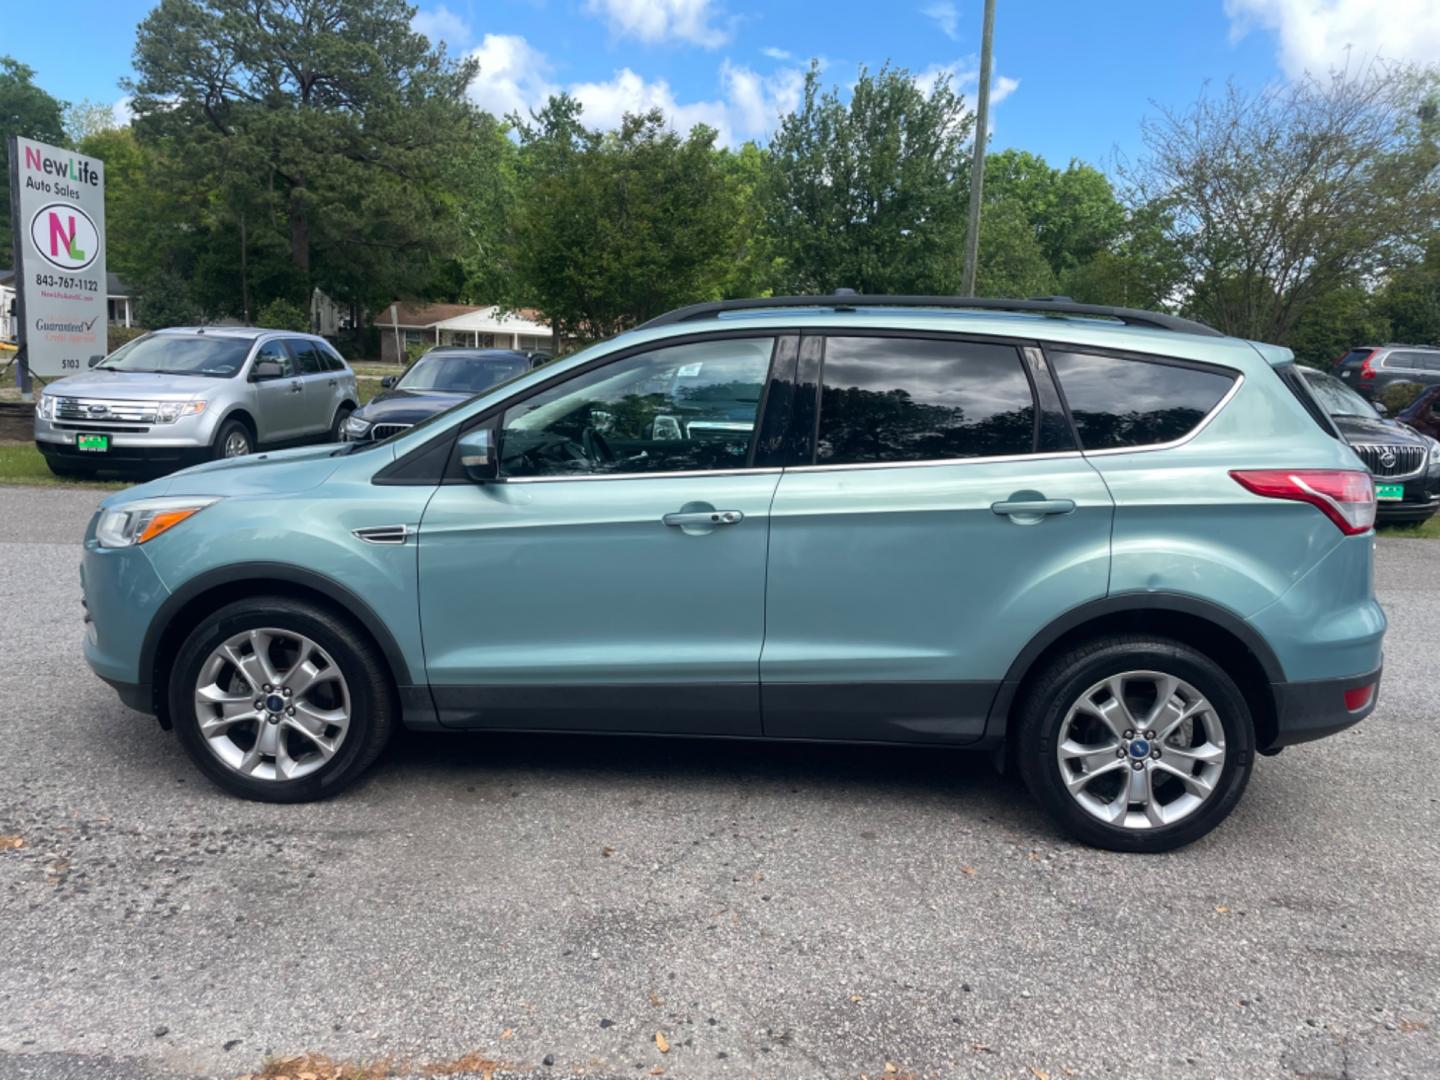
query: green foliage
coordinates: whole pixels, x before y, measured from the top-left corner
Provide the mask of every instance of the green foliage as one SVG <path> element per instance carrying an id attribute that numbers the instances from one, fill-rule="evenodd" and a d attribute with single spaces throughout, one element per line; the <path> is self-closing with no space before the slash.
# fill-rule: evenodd
<path id="1" fill-rule="evenodd" d="M 1106 252 L 1120 239 L 1127 217 L 1107 178 L 1095 168 L 1074 160 L 1063 171 L 1049 166 L 1042 157 L 1021 150 L 1009 149 L 986 157 L 984 193 L 987 205 L 992 201 L 1015 204 L 1056 279 Z"/>
<path id="2" fill-rule="evenodd" d="M 60 146 L 68 145 L 63 120 L 64 104 L 34 84 L 34 70 L 8 56 L 0 56 L 0 267 L 10 268 L 15 265 L 11 231 L 9 177 L 9 136 L 16 135 Z"/>
<path id="3" fill-rule="evenodd" d="M 1334 289 L 1305 308 L 1286 342 L 1300 362 L 1329 371 L 1337 359 L 1354 346 L 1362 344 L 1379 344 L 1390 337 L 1389 320 L 1377 311 L 1372 295 L 1360 284 L 1349 284 Z"/>
<path id="4" fill-rule="evenodd" d="M 271 329 L 307 332 L 311 329 L 309 314 L 302 306 L 282 297 L 273 300 L 261 307 L 255 318 L 255 326 Z"/>
<path id="5" fill-rule="evenodd" d="M 533 124 L 520 124 L 522 181 L 508 255 L 526 297 L 555 326 L 558 336 L 587 340 L 608 336 L 680 304 L 718 295 L 727 271 L 738 213 L 733 190 L 713 151 L 715 131 L 699 125 L 683 138 L 665 127 L 660 111 L 625 116 L 619 131 L 603 134 L 582 129 L 577 104 L 565 97 L 552 99 Z"/>
<path id="6" fill-rule="evenodd" d="M 1389 322 L 1389 337 L 1393 340 L 1412 343 L 1440 344 L 1440 235 L 1431 236 L 1424 256 L 1418 262 L 1399 268 L 1384 285 L 1376 299 L 1377 314 Z"/>
<path id="7" fill-rule="evenodd" d="M 202 312 L 192 293 L 187 280 L 173 271 L 157 270 L 134 282 L 139 296 L 137 315 L 139 324 L 149 330 L 163 329 L 168 327 L 194 325 L 203 321 Z"/>
<path id="8" fill-rule="evenodd" d="M 147 332 L 139 326 L 126 327 L 122 325 L 110 324 L 107 328 L 107 341 L 106 350 L 107 354 L 114 351 L 123 345 Z"/>
<path id="9" fill-rule="evenodd" d="M 973 118 L 944 77 L 926 95 L 905 69 L 885 67 L 873 75 L 862 67 L 847 104 L 836 89 L 821 90 L 819 66 L 811 65 L 799 110 L 785 117 L 771 140 L 764 197 L 766 218 L 779 259 L 778 292 L 829 292 L 838 287 L 852 287 L 866 293 L 949 293 L 959 284 L 967 193 L 961 180 L 967 166 Z"/>
<path id="10" fill-rule="evenodd" d="M 1020 297 L 1053 294 L 1056 289 L 1056 277 L 1022 203 L 1013 197 L 1002 197 L 992 202 L 987 191 L 986 204 L 982 213 L 975 293 L 982 296 Z"/>
<path id="11" fill-rule="evenodd" d="M 1419 383 L 1407 382 L 1393 382 L 1386 385 L 1380 393 L 1380 400 L 1386 406 L 1391 416 L 1403 410 L 1413 403 L 1427 388 Z"/>

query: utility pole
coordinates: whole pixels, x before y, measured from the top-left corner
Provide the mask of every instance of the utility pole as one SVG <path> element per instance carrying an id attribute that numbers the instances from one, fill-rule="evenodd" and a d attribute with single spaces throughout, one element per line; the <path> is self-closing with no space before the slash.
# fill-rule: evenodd
<path id="1" fill-rule="evenodd" d="M 983 185 L 984 166 L 988 129 L 988 113 L 991 79 L 995 0 L 985 0 L 984 8 L 976 124 L 974 132 L 972 167 L 961 296 L 975 296 Z"/>

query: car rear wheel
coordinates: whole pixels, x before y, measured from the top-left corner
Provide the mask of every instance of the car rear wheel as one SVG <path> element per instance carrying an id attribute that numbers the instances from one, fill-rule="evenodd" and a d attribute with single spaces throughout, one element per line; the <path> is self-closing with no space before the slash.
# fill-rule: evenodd
<path id="1" fill-rule="evenodd" d="M 1220 666 L 1189 646 L 1163 638 L 1114 636 L 1093 641 L 1055 658 L 1040 675 L 1022 705 L 1017 744 L 1018 765 L 1029 789 L 1062 827 L 1086 843 L 1117 851 L 1156 852 L 1171 850 L 1200 838 L 1220 824 L 1240 799 L 1253 768 L 1254 736 L 1251 714 L 1242 692 Z"/>
<path id="2" fill-rule="evenodd" d="M 341 442 L 345 424 L 354 411 L 354 407 L 347 404 L 338 408 L 332 423 L 330 431 L 330 442 Z"/>
<path id="3" fill-rule="evenodd" d="M 182 744 L 197 767 L 224 790 L 245 798 L 274 802 L 308 801 L 332 795 L 361 775 L 381 752 L 392 730 L 396 711 L 383 657 L 359 631 L 327 609 L 282 597 L 264 597 L 227 604 L 194 628 L 183 643 L 170 677 L 169 712 Z"/>
<path id="4" fill-rule="evenodd" d="M 247 455 L 254 451 L 254 439 L 248 427 L 240 420 L 230 420 L 222 424 L 213 444 L 213 456 L 216 460 Z"/>

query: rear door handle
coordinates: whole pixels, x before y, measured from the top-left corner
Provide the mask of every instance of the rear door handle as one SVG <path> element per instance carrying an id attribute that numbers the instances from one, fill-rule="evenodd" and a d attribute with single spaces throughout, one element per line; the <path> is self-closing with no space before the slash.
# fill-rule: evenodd
<path id="1" fill-rule="evenodd" d="M 743 512 L 736 510 L 713 510 L 715 511 L 675 512 L 665 514 L 662 519 L 665 526 L 680 527 L 732 525 L 743 520 Z"/>
<path id="2" fill-rule="evenodd" d="M 1040 516 L 1072 513 L 1075 509 L 1075 502 L 1067 499 L 1037 499 L 1033 500 L 1011 500 L 996 502 L 991 505 L 992 512 L 998 515 L 1013 516 Z"/>

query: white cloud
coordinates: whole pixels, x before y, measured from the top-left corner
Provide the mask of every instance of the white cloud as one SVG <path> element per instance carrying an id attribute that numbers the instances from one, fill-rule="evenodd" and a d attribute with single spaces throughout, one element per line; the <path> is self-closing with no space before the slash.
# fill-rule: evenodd
<path id="1" fill-rule="evenodd" d="M 952 40 L 958 40 L 959 36 L 958 32 L 959 14 L 957 7 L 951 0 L 938 0 L 921 9 L 921 13 L 935 21 L 943 33 Z"/>
<path id="2" fill-rule="evenodd" d="M 772 59 L 782 61 L 790 60 L 793 54 L 787 50 L 775 47 L 766 47 L 761 50 L 762 54 Z"/>
<path id="3" fill-rule="evenodd" d="M 627 66 L 618 70 L 607 80 L 562 84 L 551 80 L 551 63 L 522 37 L 511 35 L 487 35 L 471 55 L 479 61 L 480 72 L 468 91 L 477 105 L 498 116 L 540 109 L 550 95 L 565 90 L 583 105 L 582 122 L 588 127 L 605 130 L 618 127 L 624 115 L 660 108 L 676 131 L 686 132 L 698 122 L 717 129 L 719 143 L 733 146 L 748 139 L 764 139 L 776 128 L 780 115 L 792 111 L 799 103 L 804 81 L 804 69 L 788 68 L 766 75 L 725 59 L 718 70 L 720 94 L 709 100 L 680 101 L 666 79 L 648 80 Z"/>
<path id="4" fill-rule="evenodd" d="M 711 21 L 716 15 L 709 0 L 587 0 L 585 11 L 605 18 L 614 34 L 623 37 L 633 37 L 650 44 L 676 40 L 711 48 L 724 44 L 732 37 L 729 31 L 712 25 Z"/>
<path id="5" fill-rule="evenodd" d="M 1231 40 L 1238 40 L 1257 27 L 1276 32 L 1280 66 L 1292 79 L 1308 72 L 1320 76 L 1335 68 L 1362 66 L 1376 58 L 1431 63 L 1440 52 L 1440 3 L 1432 0 L 1284 0 L 1225 0 L 1225 12 L 1231 21 Z"/>
<path id="6" fill-rule="evenodd" d="M 1002 75 L 994 78 L 992 82 L 990 101 L 992 105 L 999 104 L 1019 88 L 1020 80 Z"/>
<path id="7" fill-rule="evenodd" d="M 975 100 L 979 82 L 978 61 L 972 56 L 946 64 L 935 64 L 914 76 L 915 83 L 927 96 L 932 93 L 941 77 L 948 77 L 952 89 L 963 94 L 970 103 Z M 1020 79 L 994 73 L 991 84 L 990 105 L 997 105 L 1016 91 L 1020 85 Z"/>
<path id="8" fill-rule="evenodd" d="M 418 10 L 411 21 L 411 29 L 423 35 L 430 40 L 432 44 L 443 42 L 454 48 L 464 47 L 471 39 L 471 32 L 468 22 L 442 4 L 432 10 Z"/>
<path id="9" fill-rule="evenodd" d="M 133 112 L 132 107 L 133 97 L 126 95 L 117 100 L 111 107 L 111 112 L 115 127 L 126 127 L 130 125 L 133 119 Z"/>

